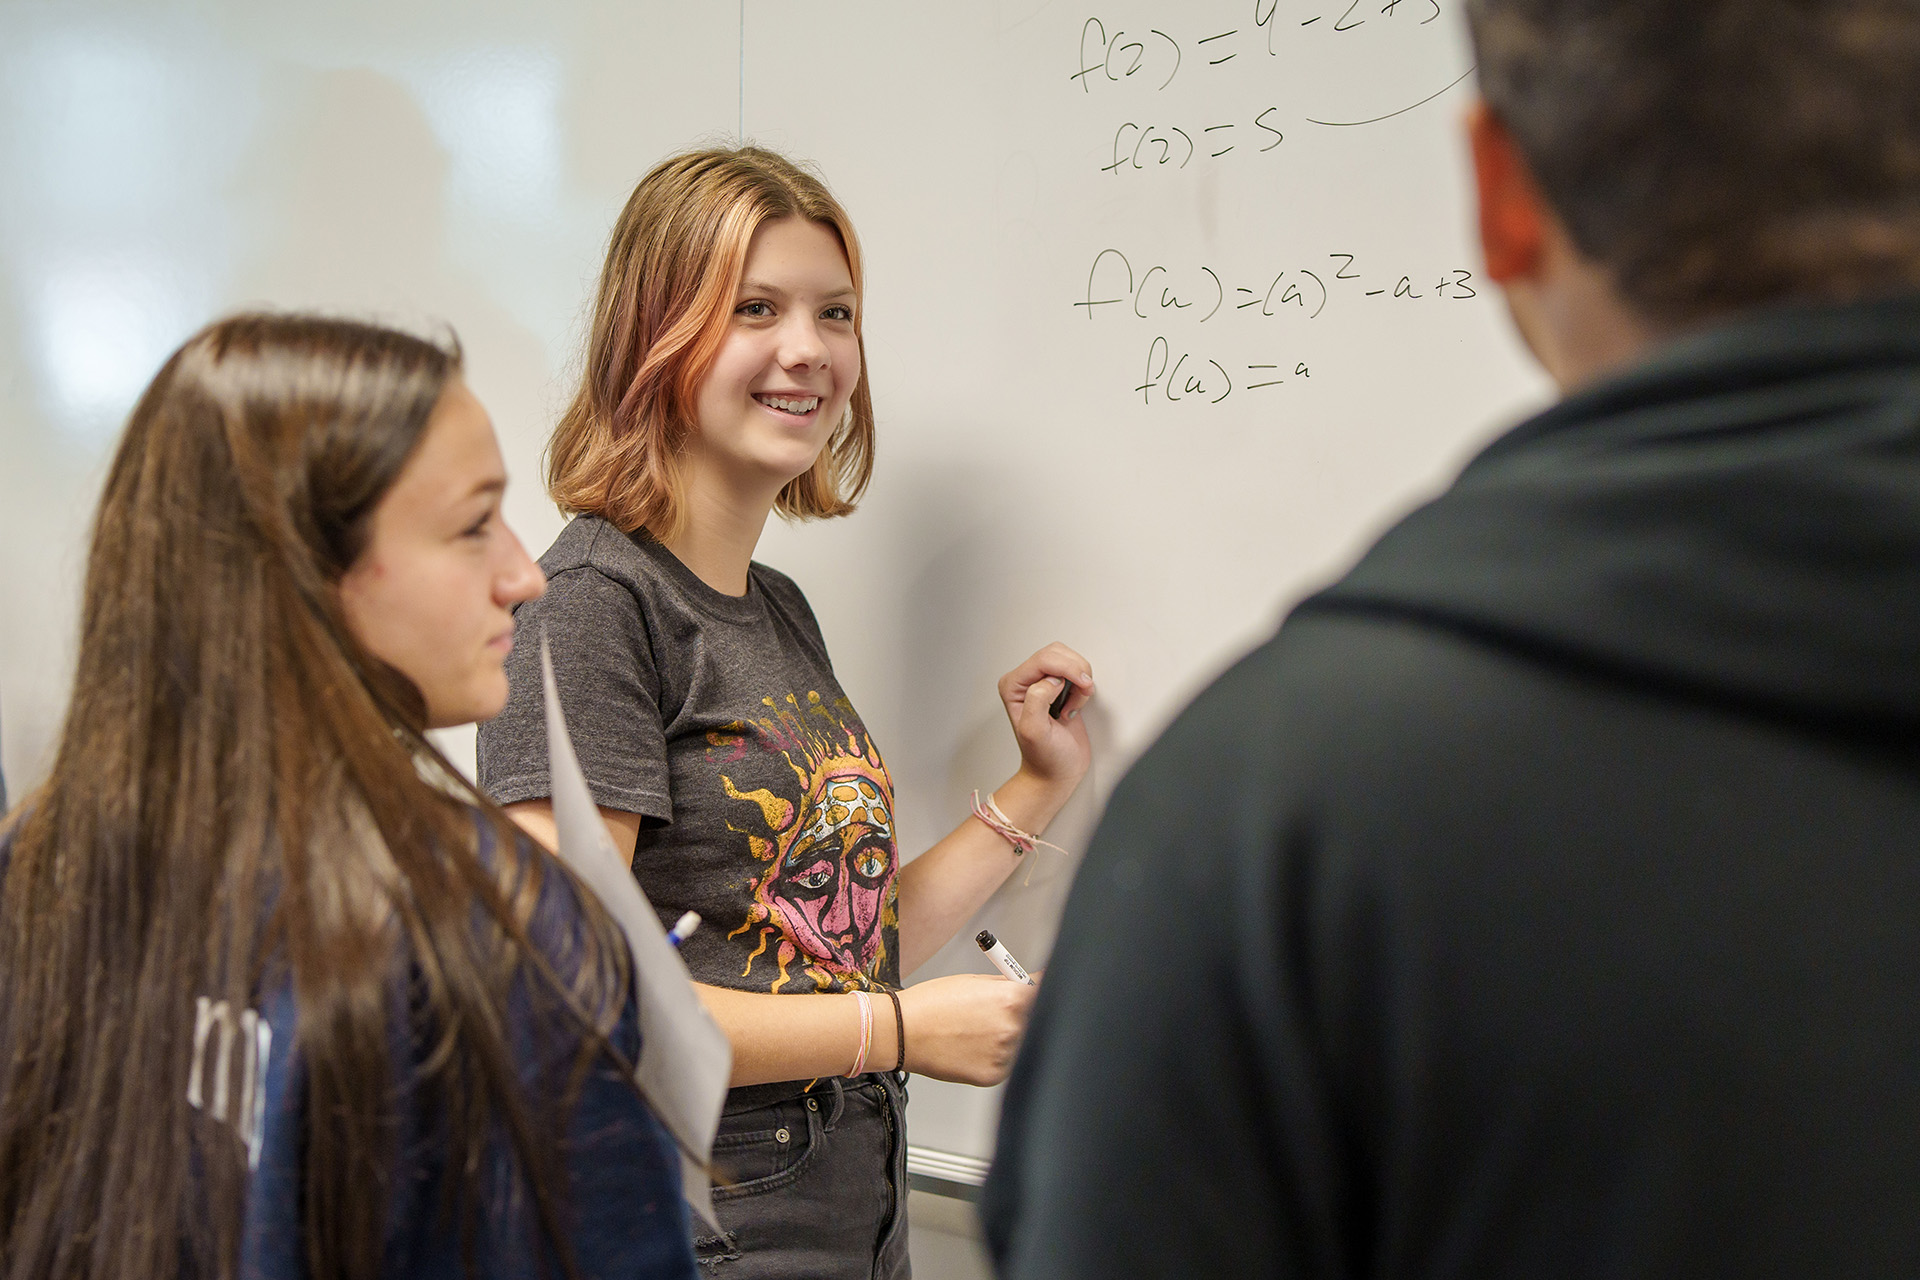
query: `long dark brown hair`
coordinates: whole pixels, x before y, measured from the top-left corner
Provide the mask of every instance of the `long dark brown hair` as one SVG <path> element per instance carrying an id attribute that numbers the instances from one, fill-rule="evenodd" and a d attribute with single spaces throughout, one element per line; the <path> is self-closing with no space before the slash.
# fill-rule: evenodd
<path id="1" fill-rule="evenodd" d="M 524 1096 L 506 1021 L 510 998 L 563 1015 L 581 1049 L 562 1095 L 571 1096 L 628 996 L 631 960 L 592 900 L 562 977 L 529 942 L 526 925 L 550 863 L 522 849 L 505 818 L 464 784 L 427 741 L 420 692 L 357 644 L 345 625 L 336 584 L 364 547 L 370 513 L 412 454 L 459 360 L 458 350 L 375 326 L 317 317 L 244 315 L 210 325 L 169 359 L 135 408 L 106 483 L 92 536 L 73 698 L 51 775 L 18 809 L 0 899 L 0 1278 L 230 1276 L 238 1258 L 248 1170 L 245 1146 L 187 1102 L 199 999 L 245 1010 L 290 981 L 305 1079 L 301 1206 L 305 1259 L 314 1276 L 371 1277 L 379 1268 L 399 1120 L 392 1042 L 397 1019 L 422 1046 L 419 1088 L 446 1143 L 449 1202 L 471 1253 L 483 1177 L 503 1135 L 536 1224 L 571 1273 L 558 1142 L 566 1101 Z"/>

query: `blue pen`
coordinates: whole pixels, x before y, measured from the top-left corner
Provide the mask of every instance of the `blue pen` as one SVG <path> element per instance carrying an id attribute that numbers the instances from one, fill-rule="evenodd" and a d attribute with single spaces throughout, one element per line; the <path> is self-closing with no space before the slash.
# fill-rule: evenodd
<path id="1" fill-rule="evenodd" d="M 667 935 L 668 940 L 675 948 L 679 948 L 701 923 L 701 917 L 697 912 L 687 911 L 676 923 Z"/>

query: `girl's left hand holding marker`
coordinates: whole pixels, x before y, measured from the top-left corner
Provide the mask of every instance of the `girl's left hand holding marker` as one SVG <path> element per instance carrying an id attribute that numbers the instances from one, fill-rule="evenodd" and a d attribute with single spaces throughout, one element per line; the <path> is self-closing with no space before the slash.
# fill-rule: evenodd
<path id="1" fill-rule="evenodd" d="M 916 983 L 899 990 L 907 1041 L 906 1069 L 943 1080 L 985 1087 L 1002 1082 L 1009 1073 L 1038 990 L 1037 986 L 1013 982 L 1003 977 L 966 973 Z"/>
<path id="2" fill-rule="evenodd" d="M 1058 641 L 1044 647 L 999 680 L 998 690 L 1022 755 L 1021 772 L 1065 795 L 1070 794 L 1084 776 L 1091 764 L 1091 748 L 1080 710 L 1095 693 L 1091 664 L 1081 655 Z M 1068 697 L 1057 719 L 1049 713 L 1051 706 L 1064 688 Z"/>

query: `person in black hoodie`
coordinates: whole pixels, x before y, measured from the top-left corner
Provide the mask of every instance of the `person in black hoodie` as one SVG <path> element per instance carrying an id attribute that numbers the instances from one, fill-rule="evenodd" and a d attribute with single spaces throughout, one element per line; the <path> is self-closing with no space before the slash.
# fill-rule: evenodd
<path id="1" fill-rule="evenodd" d="M 1013 1279 L 1134 1276 L 1817 1277 L 1920 1274 L 1920 6 L 1898 0 L 1471 0 L 1483 100 L 1470 117 L 1486 260 L 1527 340 L 1567 397 L 1498 441 L 1191 705 L 1118 787 L 1078 879 L 1006 1100 L 983 1216 L 997 1268 Z"/>

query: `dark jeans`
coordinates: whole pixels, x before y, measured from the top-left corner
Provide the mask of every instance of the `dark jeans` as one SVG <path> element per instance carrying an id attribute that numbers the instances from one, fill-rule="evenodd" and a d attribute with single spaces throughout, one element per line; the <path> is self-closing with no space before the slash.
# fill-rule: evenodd
<path id="1" fill-rule="evenodd" d="M 806 1084 L 751 1086 L 733 1090 L 723 1114 L 712 1155 L 716 1173 L 733 1185 L 715 1184 L 714 1206 L 724 1231 L 716 1236 L 698 1219 L 694 1224 L 694 1253 L 707 1274 L 738 1280 L 908 1280 L 904 1111 L 905 1093 L 901 1079 L 890 1073 L 871 1073 L 854 1080 L 827 1078 Z"/>

